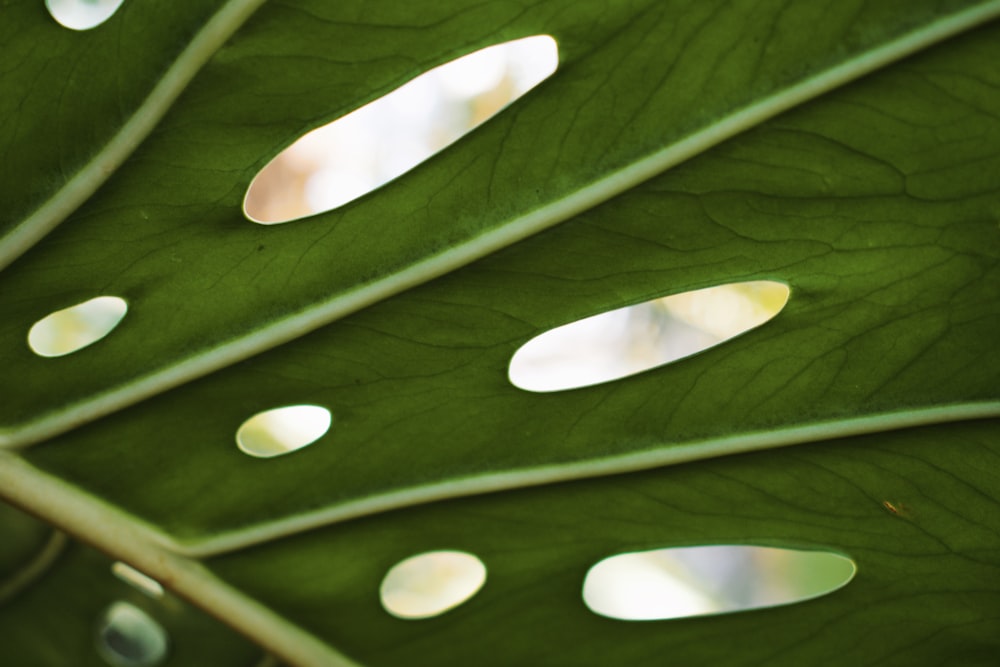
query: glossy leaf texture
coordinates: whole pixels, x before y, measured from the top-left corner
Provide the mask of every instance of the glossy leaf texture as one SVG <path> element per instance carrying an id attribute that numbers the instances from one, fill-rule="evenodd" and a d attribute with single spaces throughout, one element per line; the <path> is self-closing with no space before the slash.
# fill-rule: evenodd
<path id="1" fill-rule="evenodd" d="M 282 532 L 301 519 L 315 523 L 428 498 L 608 472 L 911 423 L 945 407 L 996 405 L 1000 362 L 992 351 L 1000 314 L 996 184 L 980 177 L 986 163 L 999 165 L 1000 134 L 991 110 L 1000 107 L 1000 88 L 989 88 L 984 99 L 944 98 L 925 81 L 962 63 L 965 76 L 1000 83 L 992 64 L 998 32 L 988 28 L 775 119 L 544 234 L 265 354 L 26 452 L 28 459 L 106 497 L 198 548 L 257 529 Z M 522 343 L 557 324 L 661 294 L 750 279 L 780 280 L 792 288 L 782 314 L 764 326 L 692 358 L 617 382 L 543 396 L 517 389 L 507 380 L 506 364 Z M 231 444 L 243 419 L 273 406 L 299 403 L 330 409 L 337 427 L 302 453 L 262 465 L 243 456 Z M 136 458 L 127 480 L 111 474 L 124 442 L 155 455 Z M 932 100 L 918 126 L 907 118 L 917 86 Z M 196 501 L 221 475 L 228 483 L 212 504 Z M 969 135 L 968 141 L 938 142 L 942 126 Z"/>
<path id="2" fill-rule="evenodd" d="M 995 631 L 1000 618 L 1000 516 L 996 493 L 1000 455 L 996 420 L 916 429 L 730 457 L 723 460 L 435 504 L 337 525 L 209 561 L 218 573 L 302 624 L 308 624 L 365 665 L 421 664 L 548 665 L 661 664 L 665 654 L 685 664 L 760 665 L 839 665 L 854 661 L 891 665 L 991 665 L 999 646 Z M 588 569 L 600 560 L 623 551 L 680 546 L 735 543 L 835 551 L 853 558 L 859 569 L 853 581 L 832 594 L 799 604 L 709 617 L 649 622 L 617 621 L 593 614 L 582 601 L 582 585 Z M 440 547 L 473 552 L 488 567 L 488 581 L 476 597 L 439 618 L 406 622 L 383 612 L 376 593 L 383 574 L 403 556 Z"/>
<path id="3" fill-rule="evenodd" d="M 997 438 L 1000 412 L 1000 185 L 1000 2 L 604 2 L 476 3 L 177 2 L 129 1 L 104 24 L 84 33 L 60 28 L 37 3 L 13 3 L 0 30 L 15 57 L 0 75 L 5 208 L 0 271 L 0 446 L 0 495 L 140 569 L 165 563 L 161 582 L 294 664 L 656 664 L 666 654 L 681 664 L 924 664 L 987 665 L 1000 650 Z M 295 138 L 466 52 L 532 34 L 551 34 L 559 43 L 560 67 L 549 80 L 448 149 L 381 189 L 330 213 L 269 228 L 250 223 L 241 214 L 242 197 L 255 173 Z M 834 551 L 856 560 L 858 576 L 841 591 L 796 606 L 691 620 L 631 623 L 598 617 L 585 608 L 579 593 L 588 567 L 616 552 L 733 543 Z M 506 372 L 514 351 L 540 333 L 600 312 L 705 287 L 758 280 L 788 284 L 789 304 L 768 323 L 704 352 L 628 378 L 570 391 L 538 395 L 511 386 Z M 92 574 L 104 558 L 74 545 L 43 579 L 0 606 L 0 630 L 26 665 L 45 652 L 42 611 L 73 591 L 58 620 L 83 638 L 120 581 Z M 379 604 L 379 585 L 389 568 L 412 555 L 445 549 L 475 554 L 489 570 L 482 590 L 442 616 L 414 621 L 391 617 Z M 40 317 L 105 293 L 128 301 L 128 316 L 104 340 L 64 357 L 41 359 L 26 346 L 27 331 Z M 298 404 L 328 411 L 333 425 L 306 448 L 271 459 L 246 456 L 235 442 L 239 426 L 263 411 Z M 3 518 L 3 564 L 39 549 L 46 532 Z M 232 590 L 269 613 L 234 614 Z M 303 635 L 318 640 L 318 653 L 295 653 Z M 246 664 L 253 659 L 220 654 L 211 664 Z"/>
<path id="4" fill-rule="evenodd" d="M 797 103 L 1000 12 L 997 2 L 897 2 L 866 8 L 841 3 L 817 20 L 814 10 L 784 3 L 666 2 L 583 3 L 567 0 L 530 6 L 510 2 L 389 4 L 372 17 L 366 4 L 302 0 L 291 5 L 265 4 L 200 70 L 145 143 L 57 231 L 5 271 L 0 342 L 7 368 L 23 377 L 19 391 L 0 406 L 0 438 L 13 446 L 28 444 L 303 334 L 318 326 L 458 267 L 578 213 L 761 120 Z M 551 34 L 560 45 L 560 70 L 511 108 L 430 162 L 369 197 L 298 224 L 262 229 L 242 216 L 242 196 L 258 169 L 304 132 L 390 91 L 429 68 L 492 44 L 535 34 Z M 94 354 L 76 357 L 57 367 L 23 354 L 24 329 L 48 313 L 107 292 L 128 300 L 135 316 Z M 142 8 L 133 2 L 97 30 L 72 34 L 78 49 L 118 52 L 106 35 Z M 14 137 L 44 141 L 62 121 L 40 122 L 22 112 L 10 124 Z M 50 187 L 84 157 L 68 158 L 55 150 L 46 180 Z M 96 63 L 69 80 L 99 78 L 108 66 Z M 9 82 L 17 100 L 35 85 L 18 77 Z M 67 196 L 63 188 L 44 201 L 59 203 Z M 185 13 L 183 3 L 171 3 L 171 11 Z M 63 114 L 81 113 L 66 101 Z M 17 232 L 0 246 L 17 245 Z M 215 14 L 228 16 L 233 0 Z M 610 113 L 600 101 L 615 100 Z"/>

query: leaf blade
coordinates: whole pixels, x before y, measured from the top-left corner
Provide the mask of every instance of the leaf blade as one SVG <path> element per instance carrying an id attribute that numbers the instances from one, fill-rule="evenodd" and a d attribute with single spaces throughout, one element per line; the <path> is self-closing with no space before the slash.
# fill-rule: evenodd
<path id="1" fill-rule="evenodd" d="M 984 2 L 953 8 L 942 19 L 931 6 L 890 23 L 882 12 L 855 16 L 846 6 L 821 39 L 804 39 L 792 29 L 805 19 L 797 17 L 770 43 L 776 54 L 756 69 L 713 70 L 709 63 L 731 53 L 725 35 L 743 35 L 747 19 L 758 33 L 770 30 L 770 18 L 784 16 L 781 3 L 753 12 L 723 13 L 717 28 L 715 8 L 704 6 L 677 29 L 697 46 L 676 63 L 662 58 L 658 42 L 644 44 L 643 59 L 632 57 L 623 85 L 648 80 L 654 64 L 667 76 L 652 107 L 642 89 L 625 97 L 620 90 L 602 92 L 630 102 L 634 111 L 600 132 L 607 120 L 600 112 L 581 115 L 603 82 L 599 72 L 608 70 L 649 27 L 628 23 L 637 7 L 665 30 L 674 24 L 673 6 L 623 7 L 621 14 L 581 33 L 577 21 L 595 10 L 588 6 L 575 10 L 584 14 L 557 19 L 545 13 L 515 16 L 506 31 L 563 21 L 556 35 L 592 49 L 567 57 L 566 72 L 456 147 L 372 197 L 292 230 L 256 230 L 235 211 L 234 190 L 247 184 L 252 147 L 287 132 L 288 118 L 262 135 L 260 117 L 223 141 L 209 165 L 203 165 L 204 127 L 218 129 L 239 105 L 238 99 L 220 95 L 214 106 L 202 99 L 206 84 L 232 74 L 234 65 L 274 48 L 271 41 L 251 33 L 218 56 L 201 75 L 186 99 L 130 164 L 79 216 L 88 223 L 75 224 L 4 275 L 11 296 L 33 287 L 35 299 L 0 298 L 11 318 L 0 334 L 11 363 L 45 389 L 25 387 L 4 406 L 3 444 L 23 447 L 266 349 L 491 252 L 600 201 L 705 146 L 699 128 L 707 127 L 709 145 L 782 108 L 882 64 L 883 39 L 890 59 L 994 16 L 1000 3 Z M 97 287 L 146 304 L 125 330 L 89 356 L 48 367 L 18 350 L 21 328 L 72 293 Z M 566 134 L 538 132 L 555 108 L 573 120 Z M 360 101 L 372 95 L 399 71 L 380 67 Z M 781 102 L 758 111 L 750 101 L 776 89 Z M 180 185 L 195 203 L 178 209 L 169 192 Z M 416 42 L 427 57 L 441 59 L 442 45 Z M 757 82 L 732 100 L 733 78 Z M 803 51 L 798 69 L 786 68 L 789 49 Z M 325 50 L 330 35 L 319 33 L 307 48 Z M 813 91 L 810 73 L 833 77 Z M 727 82 L 717 93 L 706 87 L 715 75 Z M 543 185 L 533 192 L 522 187 L 529 175 Z M 850 50 L 827 50 L 838 38 L 851 45 Z M 282 13 L 268 10 L 257 20 L 264 25 Z M 552 157 L 542 162 L 534 157 L 544 144 Z M 745 39 L 739 47 L 754 54 L 760 47 Z M 369 233 L 385 219 L 392 221 L 381 234 Z M 130 258 L 144 246 L 141 269 Z M 684 95 L 671 97 L 670 84 L 681 85 Z M 73 384 L 54 382 L 67 369 Z M 664 130 L 663 113 L 677 116 Z M 493 202 L 504 199 L 518 203 L 497 207 Z M 700 94 L 699 107 L 684 108 Z M 615 173 L 636 172 L 619 182 Z M 497 152 L 500 162 L 480 159 Z M 120 194 L 130 188 L 144 197 Z M 193 235 L 192 219 L 202 221 Z M 219 250 L 206 255 L 206 243 Z M 299 124 L 303 110 L 291 114 Z M 341 259 L 331 268 L 329 256 Z"/>

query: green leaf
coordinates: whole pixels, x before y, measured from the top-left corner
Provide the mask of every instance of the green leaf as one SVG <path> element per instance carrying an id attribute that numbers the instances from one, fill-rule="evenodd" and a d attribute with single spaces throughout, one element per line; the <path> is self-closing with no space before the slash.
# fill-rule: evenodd
<path id="1" fill-rule="evenodd" d="M 34 525 L 46 537 L 18 562 L 0 564 L 0 626 L 3 630 L 5 660 L 15 664 L 46 666 L 78 665 L 82 667 L 106 665 L 95 649 L 98 640 L 94 632 L 106 610 L 114 603 L 127 603 L 152 615 L 168 634 L 170 660 L 175 664 L 222 664 L 251 665 L 261 660 L 261 651 L 218 621 L 205 615 L 169 593 L 155 599 L 112 575 L 112 561 L 99 552 L 67 539 L 63 533 L 49 529 L 6 506 L 0 506 L 0 525 L 3 529 L 5 557 L 10 548 L 15 526 Z"/>
<path id="2" fill-rule="evenodd" d="M 12 353 L 10 370 L 27 378 L 1 409 L 2 438 L 11 445 L 31 443 L 285 341 L 561 221 L 782 110 L 1000 12 L 995 2 L 954 3 L 945 13 L 933 2 L 887 4 L 867 13 L 845 4 L 817 18 L 806 6 L 787 11 L 783 2 L 724 10 L 729 2 L 616 3 L 612 11 L 600 3 L 547 3 L 532 11 L 504 1 L 457 9 L 454 3 L 383 9 L 385 16 L 364 17 L 364 8 L 317 2 L 296 7 L 267 5 L 238 36 L 218 52 L 131 160 L 47 242 L 6 271 L 0 344 Z M 255 171 L 299 134 L 388 91 L 422 70 L 488 44 L 537 33 L 551 33 L 562 45 L 560 72 L 528 98 L 423 169 L 352 205 L 296 225 L 265 229 L 247 222 L 240 211 L 241 198 Z M 20 346 L 26 327 L 47 313 L 80 302 L 99 290 L 134 302 L 127 326 L 93 353 L 46 365 Z M 118 51 L 111 31 L 133 14 L 115 16 L 87 47 Z M 50 126 L 26 119 L 36 140 L 51 134 Z M 610 115 L 599 100 L 614 100 Z M 296 37 L 276 46 L 286 32 Z M 14 80 L 15 92 L 28 85 Z"/>
<path id="3" fill-rule="evenodd" d="M 135 0 L 94 31 L 70 34 L 29 3 L 16 3 L 3 29 L 12 63 L 0 77 L 5 182 L 10 185 L 0 257 L 15 261 L 0 274 L 0 355 L 7 373 L 0 414 L 0 496 L 161 580 L 283 659 L 300 664 L 658 664 L 664 654 L 683 664 L 989 664 L 998 651 L 996 416 L 1000 418 L 1000 365 L 994 347 L 1000 320 L 1000 71 L 1000 3 L 616 2 L 363 4 L 311 2 L 253 2 L 152 4 Z M 559 72 L 496 118 L 412 172 L 344 208 L 285 225 L 263 228 L 242 217 L 241 196 L 259 168 L 298 136 L 465 52 L 531 34 L 553 34 L 560 46 Z M 631 550 L 724 542 L 800 546 L 843 552 L 859 565 L 856 581 L 831 596 L 793 607 L 686 621 L 629 623 L 597 617 L 579 599 L 583 573 L 600 558 Z M 525 341 L 555 326 L 654 297 L 756 278 L 787 283 L 791 301 L 773 322 L 694 357 L 613 383 L 553 394 L 525 393 L 506 380 L 508 360 Z M 402 621 L 378 607 L 377 586 L 388 567 L 411 554 L 439 548 L 470 549 L 491 568 L 487 587 L 467 604 L 431 621 Z M 24 343 L 28 328 L 45 314 L 103 294 L 126 298 L 130 311 L 109 338 L 67 357 L 39 358 Z M 246 457 L 233 442 L 238 426 L 258 411 L 300 403 L 325 406 L 334 415 L 330 433 L 303 451 L 271 460 Z M 82 601 L 61 611 L 82 638 L 93 624 L 95 555 L 51 570 Z M 58 597 L 58 587 L 38 584 L 0 608 L 0 629 L 21 628 Z M 41 532 L 1 519 L 5 563 L 38 551 Z M 16 645 L 23 663 L 47 653 L 36 633 Z M 191 664 L 188 644 L 170 655 L 172 664 Z"/>
<path id="4" fill-rule="evenodd" d="M 662 664 L 663 655 L 684 664 L 786 664 L 989 665 L 996 661 L 1000 612 L 1000 517 L 996 494 L 1000 456 L 995 421 L 931 427 L 732 457 L 712 462 L 435 504 L 325 528 L 209 561 L 217 573 L 368 664 L 598 665 L 617 664 Z M 592 614 L 581 602 L 581 585 L 587 569 L 601 559 L 619 552 L 684 545 L 734 543 L 832 549 L 850 555 L 859 569 L 850 585 L 826 597 L 796 605 L 720 616 L 658 622 L 618 622 Z M 489 575 L 482 591 L 463 606 L 433 619 L 409 623 L 389 616 L 380 608 L 376 591 L 387 569 L 410 554 L 445 548 L 472 552 L 486 563 Z"/>

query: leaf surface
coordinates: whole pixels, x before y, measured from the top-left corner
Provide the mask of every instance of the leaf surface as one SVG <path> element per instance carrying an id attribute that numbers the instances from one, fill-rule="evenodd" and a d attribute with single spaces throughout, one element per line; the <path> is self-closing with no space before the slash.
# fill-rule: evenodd
<path id="1" fill-rule="evenodd" d="M 545 234 L 225 371 L 29 451 L 27 457 L 202 548 L 248 540 L 420 500 L 625 470 L 834 436 L 996 413 L 998 365 L 991 334 L 1000 324 L 996 183 L 978 176 L 1000 170 L 1000 135 L 991 109 L 1000 108 L 1000 79 L 992 66 L 997 30 L 988 28 L 775 119 Z M 775 321 L 691 359 L 617 382 L 546 396 L 518 390 L 506 378 L 506 365 L 520 344 L 555 325 L 654 296 L 752 279 L 780 280 L 791 286 L 790 302 Z M 236 427 L 260 410 L 298 403 L 323 405 L 333 413 L 334 424 L 324 440 L 293 456 L 265 461 L 247 458 L 233 446 Z M 115 472 L 123 441 L 149 456 L 135 456 L 126 480 Z M 956 134 L 953 142 L 940 144 L 941 127 Z M 215 487 L 211 504 L 196 500 Z"/>
<path id="2" fill-rule="evenodd" d="M 992 664 L 998 651 L 997 418 L 1000 414 L 1000 261 L 1000 45 L 998 2 L 537 2 L 326 3 L 315 0 L 168 3 L 132 0 L 105 25 L 84 34 L 59 29 L 34 2 L 11 3 L 0 30 L 10 59 L 0 72 L 0 126 L 5 194 L 0 260 L 16 260 L 0 273 L 0 447 L 0 496 L 119 558 L 133 560 L 170 587 L 294 664 L 659 664 L 665 654 L 681 664 Z M 286 225 L 264 227 L 247 222 L 239 207 L 253 174 L 298 136 L 465 52 L 531 34 L 552 34 L 560 44 L 560 71 L 496 118 L 412 172 L 344 208 Z M 859 576 L 834 595 L 793 607 L 669 623 L 627 623 L 593 616 L 579 600 L 583 575 L 598 559 L 625 551 L 714 542 L 834 549 L 856 560 Z M 522 344 L 545 330 L 606 310 L 703 287 L 759 279 L 786 282 L 792 295 L 783 313 L 761 328 L 688 359 L 612 383 L 542 396 L 517 389 L 506 379 L 509 359 Z M 0 632 L 17 637 L 8 654 L 25 664 L 59 664 L 75 653 L 90 661 L 94 613 L 121 591 L 103 556 L 73 542 L 43 578 L 0 603 Z M 435 620 L 393 619 L 378 607 L 377 586 L 388 567 L 414 553 L 448 547 L 482 556 L 490 571 L 487 587 L 467 604 Z M 46 314 L 102 294 L 125 298 L 130 312 L 108 338 L 67 357 L 40 359 L 24 345 L 29 326 Z M 286 457 L 253 460 L 235 447 L 236 428 L 256 412 L 300 402 L 328 407 L 334 423 L 322 440 Z M 185 610 L 168 664 L 247 664 L 261 652 Z M 0 515 L 0 577 L 20 569 L 50 539 L 44 527 L 7 510 Z M 73 628 L 63 645 L 47 641 L 55 626 Z M 195 627 L 216 637 L 200 653 Z M 181 608 L 146 604 L 161 619 Z"/>
<path id="3" fill-rule="evenodd" d="M 892 665 L 991 665 L 1000 646 L 995 631 L 1000 618 L 1000 524 L 996 492 L 1000 459 L 996 421 L 922 428 L 731 457 L 708 464 L 687 464 L 659 470 L 436 504 L 342 524 L 210 561 L 216 571 L 369 665 L 421 664 L 548 665 L 662 664 L 663 655 L 680 664 L 796 664 L 839 665 L 857 662 Z M 853 558 L 858 569 L 854 580 L 828 596 L 793 605 L 717 616 L 665 621 L 627 622 L 600 617 L 585 608 L 580 594 L 586 571 L 599 560 L 621 552 L 701 544 L 750 544 L 835 551 Z M 489 568 L 485 587 L 467 603 L 436 618 L 409 622 L 388 616 L 379 606 L 378 587 L 388 568 L 409 555 L 439 549 L 456 549 L 476 554 Z"/>
<path id="4" fill-rule="evenodd" d="M 5 272 L 0 341 L 9 369 L 26 379 L 0 408 L 3 442 L 15 446 L 34 442 L 276 345 L 551 226 L 764 119 L 999 13 L 1000 2 L 881 4 L 864 12 L 850 2 L 828 7 L 819 18 L 812 10 L 775 1 L 750 5 L 674 0 L 670 2 L 584 3 L 438 3 L 418 8 L 392 5 L 369 17 L 364 4 L 309 2 L 265 5 L 205 66 L 139 151 L 51 237 Z M 266 228 L 247 222 L 241 211 L 242 196 L 255 172 L 302 132 L 384 94 L 423 70 L 489 44 L 545 32 L 562 43 L 560 71 L 532 94 L 440 157 L 368 198 L 303 223 Z M 99 348 L 56 364 L 38 359 L 20 343 L 36 319 L 99 294 L 119 296 L 133 304 L 130 320 Z M 46 136 L 50 128 L 38 124 L 32 134 Z"/>

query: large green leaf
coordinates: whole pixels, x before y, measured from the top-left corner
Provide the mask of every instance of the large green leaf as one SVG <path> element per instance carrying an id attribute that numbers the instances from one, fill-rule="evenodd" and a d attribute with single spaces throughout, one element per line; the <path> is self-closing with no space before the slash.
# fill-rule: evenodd
<path id="1" fill-rule="evenodd" d="M 226 578 L 371 665 L 429 664 L 562 665 L 662 664 L 665 656 L 681 664 L 761 665 L 766 664 L 992 665 L 996 662 L 1000 616 L 1000 514 L 996 494 L 1000 456 L 996 421 L 911 430 L 733 457 L 706 465 L 692 465 L 432 505 L 334 526 L 212 561 L 210 565 Z M 712 618 L 632 623 L 610 620 L 588 612 L 579 594 L 586 570 L 600 559 L 623 551 L 700 544 L 733 543 L 823 548 L 850 554 L 859 570 L 851 584 L 824 599 L 803 604 Z M 386 569 L 411 554 L 444 548 L 471 551 L 485 562 L 490 571 L 484 589 L 464 606 L 435 619 L 411 623 L 388 616 L 379 606 L 376 592 Z M 906 509 L 894 514 L 885 504 Z"/>
<path id="2" fill-rule="evenodd" d="M 853 662 L 987 664 L 998 647 L 996 490 L 996 423 L 925 426 L 1000 415 L 1000 364 L 994 352 L 999 322 L 1000 27 L 998 2 L 777 3 L 673 2 L 420 3 L 420 7 L 312 2 L 266 4 L 241 26 L 257 3 L 175 3 L 156 9 L 136 0 L 96 31 L 69 34 L 28 2 L 10 9 L 8 52 L 21 59 L 3 73 L 9 203 L 2 257 L 20 257 L 0 275 L 0 347 L 7 375 L 0 406 L 0 443 L 21 452 L 0 452 L 0 495 L 140 568 L 291 662 L 333 665 L 350 658 L 374 664 L 654 664 L 665 651 L 682 663 L 799 664 Z M 239 203 L 254 172 L 304 131 L 375 98 L 431 66 L 491 43 L 542 32 L 560 41 L 560 69 L 554 77 L 488 124 L 413 172 L 352 205 L 296 223 L 266 228 L 245 221 Z M 578 599 L 582 575 L 598 558 L 634 548 L 724 542 L 806 545 L 843 551 L 858 562 L 858 579 L 842 591 L 806 606 L 663 625 L 614 622 L 591 615 Z M 599 311 L 710 285 L 764 278 L 788 283 L 791 302 L 770 324 L 691 359 L 614 383 L 545 396 L 517 390 L 505 377 L 512 352 L 537 333 Z M 386 568 L 410 553 L 441 547 L 472 549 L 492 568 L 489 587 L 466 607 L 432 621 L 403 622 L 380 611 L 375 589 Z M 102 293 L 125 297 L 131 312 L 110 338 L 67 358 L 39 359 L 24 344 L 25 331 L 40 316 Z M 235 428 L 259 410 L 295 403 L 324 404 L 335 415 L 332 433 L 305 451 L 273 460 L 248 459 L 233 444 Z M 12 563 L 39 549 L 39 535 L 14 519 L 1 521 Z M 18 594 L 0 620 L 7 633 L 21 603 L 39 609 L 58 589 Z M 53 569 L 89 596 L 84 570 Z M 146 40 L 149 48 L 120 68 L 108 66 Z M 681 463 L 680 467 L 606 479 L 611 474 Z M 720 634 L 740 643 L 736 654 L 721 655 Z M 36 54 L 39 35 L 51 33 L 56 48 Z M 35 639 L 15 648 L 30 665 Z M 885 510 L 905 502 L 906 517 Z"/>
<path id="3" fill-rule="evenodd" d="M 785 2 L 731 4 L 719 2 L 588 3 L 547 1 L 528 11 L 518 3 L 393 3 L 371 18 L 365 4 L 305 2 L 296 6 L 268 5 L 211 60 L 146 143 L 57 233 L 6 271 L 0 345 L 9 350 L 8 369 L 26 378 L 2 407 L 3 439 L 13 445 L 32 442 L 279 343 L 564 219 L 770 115 L 999 12 L 997 2 L 881 4 L 869 12 L 845 2 L 818 15 L 805 4 L 788 9 Z M 521 103 L 433 163 L 363 201 L 298 225 L 262 229 L 242 217 L 241 198 L 254 172 L 302 131 L 366 102 L 434 64 L 488 44 L 537 33 L 552 33 L 562 45 L 560 73 Z M 53 364 L 36 358 L 21 345 L 26 327 L 49 312 L 82 301 L 97 292 L 112 293 L 133 302 L 127 327 L 93 352 Z M 128 25 L 138 6 L 92 34 L 76 35 L 82 47 L 119 51 L 114 25 Z M 52 136 L 51 123 L 29 117 L 12 126 L 11 134 L 37 144 Z M 30 83 L 15 78 L 11 97 L 21 97 Z M 51 66 L 77 61 L 69 52 Z M 85 75 L 100 76 L 99 63 Z M 610 113 L 599 100 L 614 101 Z"/>

